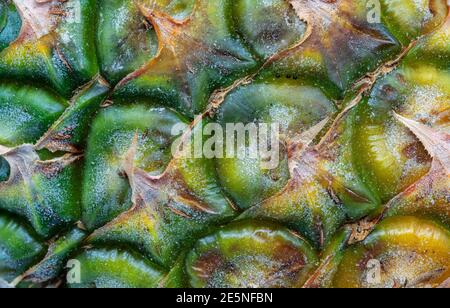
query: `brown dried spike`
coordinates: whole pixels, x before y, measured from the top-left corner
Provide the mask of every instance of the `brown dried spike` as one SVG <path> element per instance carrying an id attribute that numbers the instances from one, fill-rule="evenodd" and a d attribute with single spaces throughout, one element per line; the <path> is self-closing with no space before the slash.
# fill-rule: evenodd
<path id="1" fill-rule="evenodd" d="M 379 222 L 381 218 L 372 219 L 368 218 L 364 218 L 364 219 L 356 223 L 349 226 L 351 228 L 352 232 L 348 241 L 348 245 L 350 245 L 364 241 L 370 234 L 374 229 Z"/>
<path id="2" fill-rule="evenodd" d="M 19 42 L 29 40 L 37 40 L 53 31 L 57 23 L 54 14 L 52 13 L 53 7 L 53 0 L 13 0 L 13 1 L 21 16 L 22 22 L 22 28 L 18 38 L 16 41 Z"/>
<path id="3" fill-rule="evenodd" d="M 10 166 L 10 176 L 8 181 L 0 183 L 0 188 L 2 187 L 11 185 L 23 179 L 28 186 L 32 185 L 31 178 L 34 172 L 36 165 L 36 163 L 39 159 L 39 157 L 34 150 L 33 145 L 23 145 L 16 148 L 8 148 L 0 145 L 0 155 L 7 161 Z"/>
<path id="4" fill-rule="evenodd" d="M 295 137 L 286 141 L 288 146 L 289 168 L 291 173 L 291 177 L 295 177 L 295 170 L 306 161 L 303 156 L 306 151 L 311 149 L 310 147 L 312 143 L 327 125 L 330 119 L 328 117 L 323 120 L 306 131 Z M 301 163 L 298 163 L 300 159 Z"/>
<path id="5" fill-rule="evenodd" d="M 190 209 L 210 214 L 216 214 L 209 206 L 191 194 L 178 171 L 174 159 L 170 162 L 165 172 L 158 176 L 149 175 L 144 171 L 135 167 L 134 160 L 136 155 L 138 144 L 138 136 L 136 132 L 131 146 L 124 158 L 123 163 L 123 167 L 132 188 L 134 207 L 148 207 L 153 208 L 153 200 L 149 199 L 148 195 L 152 195 L 167 194 L 172 200 L 184 205 Z M 181 216 L 190 217 L 190 215 L 183 212 L 182 216 L 180 209 L 174 209 L 169 203 L 165 205 L 175 213 Z M 149 191 L 154 191 L 154 194 L 148 194 Z"/>
<path id="6" fill-rule="evenodd" d="M 434 159 L 433 164 L 433 168 L 438 168 L 440 165 L 444 168 L 447 174 L 450 174 L 450 135 L 444 132 L 442 132 L 404 117 L 398 114 L 394 113 L 395 117 L 403 124 L 412 131 L 417 138 L 421 141 L 428 152 L 432 157 Z"/>
<path id="7" fill-rule="evenodd" d="M 4 158 L 10 165 L 10 177 L 8 181 L 0 183 L 0 187 L 11 185 L 19 181 L 23 180 L 27 186 L 32 187 L 32 176 L 36 173 L 40 173 L 48 178 L 52 178 L 58 174 L 67 166 L 80 159 L 83 155 L 76 155 L 68 154 L 56 159 L 45 161 L 41 161 L 33 146 L 28 144 L 27 144 L 11 149 L 0 145 L 0 156 Z"/>

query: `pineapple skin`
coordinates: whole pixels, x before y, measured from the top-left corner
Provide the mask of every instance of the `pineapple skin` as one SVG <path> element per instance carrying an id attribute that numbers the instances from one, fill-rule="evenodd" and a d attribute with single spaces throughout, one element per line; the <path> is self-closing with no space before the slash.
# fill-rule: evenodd
<path id="1" fill-rule="evenodd" d="M 450 286 L 450 11 L 446 0 L 397 1 L 333 0 L 70 0 L 66 1 L 2 0 L 0 7 L 0 287 L 145 288 L 373 288 L 446 288 Z M 264 158 L 192 158 L 173 156 L 172 147 L 180 137 L 192 146 L 197 132 L 202 132 L 211 123 L 277 123 L 281 130 L 279 162 L 274 169 L 264 169 Z M 173 127 L 181 124 L 184 129 L 174 135 Z"/>

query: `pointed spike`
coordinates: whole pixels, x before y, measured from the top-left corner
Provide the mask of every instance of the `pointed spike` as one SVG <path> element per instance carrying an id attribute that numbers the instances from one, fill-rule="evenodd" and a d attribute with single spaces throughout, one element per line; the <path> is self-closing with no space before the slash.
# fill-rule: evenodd
<path id="1" fill-rule="evenodd" d="M 297 136 L 290 140 L 287 140 L 288 145 L 289 163 L 289 168 L 292 179 L 297 176 L 298 172 L 294 172 L 301 166 L 304 168 L 311 164 L 311 157 L 305 159 L 304 155 L 310 146 L 320 133 L 326 126 L 331 118 L 328 117 L 323 120 L 306 131 Z"/>
<path id="2" fill-rule="evenodd" d="M 310 146 L 320 133 L 324 129 L 328 123 L 330 118 L 328 117 L 323 120 L 317 124 L 313 126 L 307 130 L 287 141 L 290 146 L 291 150 L 291 157 L 298 157 L 300 153 Z"/>
<path id="3" fill-rule="evenodd" d="M 135 132 L 132 142 L 129 149 L 125 155 L 123 161 L 123 169 L 129 178 L 130 179 L 132 179 L 134 174 L 134 170 L 135 166 L 134 165 L 134 161 L 136 156 L 138 144 L 138 132 Z"/>
<path id="4" fill-rule="evenodd" d="M 428 152 L 434 160 L 440 162 L 445 169 L 447 173 L 450 173 L 450 135 L 444 132 L 439 131 L 417 122 L 404 117 L 394 112 L 394 115 L 398 121 L 399 121 L 409 129 L 422 143 Z"/>
<path id="5" fill-rule="evenodd" d="M 326 126 L 331 118 L 328 117 L 323 120 L 317 124 L 312 127 L 308 130 L 304 132 L 300 135 L 299 139 L 305 146 L 309 146 L 320 133 Z"/>
<path id="6" fill-rule="evenodd" d="M 19 36 L 17 40 L 18 41 L 28 40 L 33 39 L 38 39 L 50 33 L 54 28 L 56 24 L 55 20 L 55 16 L 52 15 L 51 10 L 53 5 L 53 0 L 46 1 L 26 0 L 13 0 L 13 1 L 19 12 L 21 16 L 22 20 L 22 28 Z"/>

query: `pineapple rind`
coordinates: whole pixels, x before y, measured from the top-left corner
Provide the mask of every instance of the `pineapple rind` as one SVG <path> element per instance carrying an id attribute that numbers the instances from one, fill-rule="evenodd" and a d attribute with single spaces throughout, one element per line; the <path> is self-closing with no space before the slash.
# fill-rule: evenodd
<path id="1" fill-rule="evenodd" d="M 43 20 L 19 19 L 13 0 L 0 3 L 0 112 L 0 176 L 0 251 L 0 279 L 18 287 L 66 285 L 64 265 L 69 259 L 81 262 L 82 283 L 66 283 L 72 287 L 182 287 L 199 286 L 366 287 L 448 287 L 450 213 L 448 159 L 440 149 L 448 147 L 448 114 L 450 98 L 450 52 L 448 7 L 445 0 L 381 1 L 382 23 L 370 24 L 366 19 L 366 1 L 271 0 L 258 2 L 249 9 L 249 2 L 224 0 L 126 1 L 80 0 L 78 21 L 65 15 L 45 24 L 51 13 L 44 10 Z M 299 148 L 297 136 L 327 118 L 332 120 L 300 153 L 283 151 L 281 168 L 271 172 L 261 172 L 257 162 L 233 162 L 222 159 L 183 160 L 170 158 L 170 148 L 176 136 L 171 136 L 170 129 L 176 122 L 188 124 L 201 112 L 205 121 L 275 121 L 285 123 L 284 140 L 291 150 Z M 295 242 L 294 254 L 309 256 L 297 267 L 277 255 L 273 261 L 282 269 L 270 271 L 259 266 L 257 256 L 264 258 L 278 251 L 263 250 L 264 245 L 273 249 L 273 237 L 280 235 Z M 233 269 L 220 266 L 215 258 L 205 258 L 201 265 L 209 272 L 199 280 L 193 263 L 206 239 L 212 248 L 231 243 Z M 381 282 L 367 281 L 369 261 L 381 262 Z M 429 140 L 425 140 L 400 119 L 426 126 Z M 44 28 L 34 32 L 20 25 L 32 25 L 42 20 Z M 77 1 L 71 0 L 51 8 L 66 11 Z M 187 130 L 197 131 L 203 127 L 198 123 Z M 269 235 L 262 241 L 256 229 Z M 291 266 L 295 274 L 282 271 Z"/>

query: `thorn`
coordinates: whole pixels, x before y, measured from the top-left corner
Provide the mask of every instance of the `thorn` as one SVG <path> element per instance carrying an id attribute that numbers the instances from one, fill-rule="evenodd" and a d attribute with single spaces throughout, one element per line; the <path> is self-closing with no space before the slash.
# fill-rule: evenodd
<path id="1" fill-rule="evenodd" d="M 450 135 L 444 132 L 439 131 L 417 122 L 404 117 L 394 112 L 395 118 L 409 129 L 422 143 L 428 152 L 434 160 L 433 163 L 440 162 L 445 169 L 447 173 L 450 173 Z"/>
<path id="2" fill-rule="evenodd" d="M 326 126 L 331 118 L 328 117 L 323 120 L 317 124 L 312 127 L 308 130 L 300 135 L 299 139 L 305 146 L 309 146 L 320 133 Z"/>
<path id="3" fill-rule="evenodd" d="M 125 155 L 123 161 L 123 169 L 127 175 L 129 179 L 132 179 L 134 174 L 134 170 L 135 166 L 134 167 L 134 162 L 136 155 L 138 144 L 138 132 L 136 131 L 129 149 Z"/>

